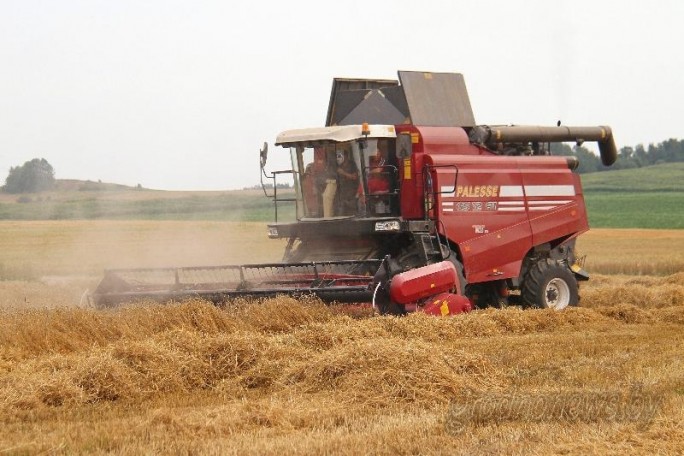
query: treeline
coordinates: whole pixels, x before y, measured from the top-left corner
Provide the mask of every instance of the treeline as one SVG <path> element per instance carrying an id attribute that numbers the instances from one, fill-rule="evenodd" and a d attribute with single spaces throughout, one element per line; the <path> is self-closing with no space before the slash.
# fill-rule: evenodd
<path id="1" fill-rule="evenodd" d="M 649 144 L 647 148 L 640 144 L 635 147 L 622 147 L 619 152 L 617 161 L 610 167 L 603 166 L 598 156 L 591 151 L 582 146 L 576 146 L 572 147 L 563 143 L 551 143 L 551 151 L 552 155 L 575 155 L 579 160 L 579 166 L 577 171 L 581 174 L 602 171 L 638 168 L 657 164 L 675 162 L 684 162 L 684 140 L 670 139 L 657 144 Z"/>
<path id="2" fill-rule="evenodd" d="M 243 187 L 243 190 L 260 190 L 265 187 L 267 189 L 273 189 L 273 184 L 267 183 L 262 186 L 261 184 L 253 185 L 254 186 Z M 288 183 L 278 183 L 277 185 L 276 183 L 276 188 L 281 189 L 290 189 L 292 184 Z"/>
<path id="3" fill-rule="evenodd" d="M 53 167 L 43 158 L 40 159 L 36 158 L 26 162 L 22 166 L 11 167 L 4 186 L 0 188 L 4 192 L 13 194 L 35 192 L 39 192 L 52 189 L 55 184 L 55 172 Z"/>

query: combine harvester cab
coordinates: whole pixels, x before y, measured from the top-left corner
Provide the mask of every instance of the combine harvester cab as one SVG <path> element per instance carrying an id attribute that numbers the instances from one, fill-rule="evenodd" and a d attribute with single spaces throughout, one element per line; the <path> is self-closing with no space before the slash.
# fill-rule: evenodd
<path id="1" fill-rule="evenodd" d="M 604 165 L 613 164 L 617 154 L 610 127 L 476 126 L 463 76 L 451 73 L 399 72 L 399 80 L 334 79 L 325 127 L 283 131 L 275 143 L 290 152 L 291 169 L 267 173 L 268 148 L 265 143 L 260 155 L 262 178 L 271 181 L 265 193 L 274 200 L 276 222 L 268 225 L 268 237 L 288 240 L 281 264 L 273 264 L 142 270 L 109 270 L 93 296 L 97 305 L 105 306 L 140 298 L 165 300 L 199 296 L 219 303 L 237 296 L 316 295 L 327 302 L 371 302 L 383 313 L 403 314 L 417 310 L 436 315 L 450 315 L 474 308 L 512 304 L 560 309 L 578 303 L 578 281 L 589 279 L 575 255 L 575 238 L 589 229 L 579 176 L 575 173 L 576 157 L 549 156 L 550 142 L 597 142 Z M 296 222 L 278 222 L 278 204 L 296 204 Z M 295 194 L 278 194 L 278 180 L 283 175 L 293 176 Z"/>

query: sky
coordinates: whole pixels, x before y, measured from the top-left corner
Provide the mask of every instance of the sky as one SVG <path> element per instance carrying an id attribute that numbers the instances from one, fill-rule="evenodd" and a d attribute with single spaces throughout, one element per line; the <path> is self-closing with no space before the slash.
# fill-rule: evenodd
<path id="1" fill-rule="evenodd" d="M 491 124 L 580 125 L 611 125 L 618 147 L 661 142 L 671 138 L 684 139 L 684 26 L 684 4 L 681 0 L 633 1 L 573 0 L 541 1 L 428 1 L 402 0 L 249 2 L 149 0 L 0 0 L 0 186 L 11 168 L 34 158 L 44 158 L 53 165 L 58 179 L 82 179 L 168 190 L 231 190 L 259 184 L 259 149 L 265 141 L 270 145 L 268 171 L 288 168 L 288 154 L 272 144 L 280 130 L 324 126 L 333 77 L 397 79 L 397 70 L 464 73 L 477 124 Z"/>

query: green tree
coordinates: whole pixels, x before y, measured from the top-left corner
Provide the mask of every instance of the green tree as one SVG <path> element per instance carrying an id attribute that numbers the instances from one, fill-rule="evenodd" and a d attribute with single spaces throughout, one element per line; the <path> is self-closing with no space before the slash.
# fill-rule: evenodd
<path id="1" fill-rule="evenodd" d="M 598 171 L 600 165 L 599 158 L 592 152 L 584 147 L 575 145 L 574 147 L 564 143 L 551 143 L 551 155 L 574 156 L 578 158 L 579 164 L 576 172 L 581 174 Z"/>
<path id="2" fill-rule="evenodd" d="M 579 159 L 578 174 L 600 171 L 609 171 L 622 169 L 637 168 L 663 163 L 678 162 L 684 161 L 684 140 L 670 139 L 657 144 L 649 144 L 647 150 L 642 143 L 634 147 L 624 146 L 619 151 L 617 161 L 611 167 L 606 167 L 601 164 L 597 155 L 581 146 L 572 147 L 567 144 L 559 143 L 551 143 L 551 155 L 574 155 Z"/>
<path id="3" fill-rule="evenodd" d="M 582 146 L 574 146 L 573 151 L 574 155 L 578 158 L 579 162 L 577 172 L 581 174 L 595 172 L 600 169 L 600 161 L 598 156 L 594 153 L 586 148 Z"/>
<path id="4" fill-rule="evenodd" d="M 631 147 L 625 146 L 620 149 L 618 154 L 618 158 L 614 164 L 609 167 L 601 166 L 601 170 L 605 171 L 623 169 L 630 169 L 637 168 L 641 166 L 637 157 L 637 153 L 635 149 Z"/>
<path id="5" fill-rule="evenodd" d="M 662 155 L 664 160 L 668 162 L 675 162 L 684 161 L 684 141 L 679 141 L 675 139 L 670 139 L 658 145 L 663 151 Z"/>
<path id="6" fill-rule="evenodd" d="M 11 167 L 3 188 L 6 193 L 25 193 L 45 191 L 53 188 L 55 181 L 55 173 L 53 167 L 44 158 L 38 159 L 37 158 L 26 162 L 21 166 Z"/>
<path id="7" fill-rule="evenodd" d="M 647 166 L 649 165 L 648 157 L 647 153 L 642 144 L 640 144 L 636 146 L 636 147 L 633 155 L 637 161 L 640 167 Z"/>

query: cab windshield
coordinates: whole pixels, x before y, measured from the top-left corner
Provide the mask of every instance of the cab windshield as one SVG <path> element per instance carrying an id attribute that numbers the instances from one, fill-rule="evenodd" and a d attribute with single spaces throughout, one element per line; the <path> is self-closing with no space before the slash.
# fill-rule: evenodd
<path id="1" fill-rule="evenodd" d="M 297 195 L 297 219 L 317 218 L 381 216 L 398 215 L 397 190 L 398 175 L 397 170 L 394 139 L 380 138 L 329 143 L 320 145 L 300 145 L 290 148 Z"/>

